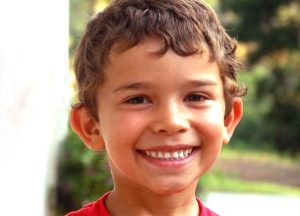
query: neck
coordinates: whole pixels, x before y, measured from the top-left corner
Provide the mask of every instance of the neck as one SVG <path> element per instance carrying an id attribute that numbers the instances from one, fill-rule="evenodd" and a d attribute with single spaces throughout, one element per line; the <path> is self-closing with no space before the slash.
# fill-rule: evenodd
<path id="1" fill-rule="evenodd" d="M 196 183 L 192 187 L 186 190 L 177 193 L 169 194 L 158 194 L 148 191 L 144 191 L 140 189 L 126 188 L 123 187 L 119 188 L 116 184 L 114 189 L 107 199 L 105 204 L 108 210 L 113 216 L 132 215 L 132 216 L 139 215 L 153 215 L 158 216 L 163 215 L 167 215 L 171 216 L 176 215 L 199 215 L 199 209 L 198 204 L 195 197 L 195 193 Z"/>

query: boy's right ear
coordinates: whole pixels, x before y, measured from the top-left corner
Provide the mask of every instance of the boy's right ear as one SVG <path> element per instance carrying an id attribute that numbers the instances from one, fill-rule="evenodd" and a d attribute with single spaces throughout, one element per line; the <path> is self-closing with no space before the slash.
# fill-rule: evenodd
<path id="1" fill-rule="evenodd" d="M 88 148 L 95 151 L 99 151 L 103 149 L 105 147 L 103 138 L 98 128 L 99 124 L 91 114 L 88 109 L 84 106 L 80 106 L 71 109 L 70 119 L 70 123 L 72 128 L 77 134 Z"/>

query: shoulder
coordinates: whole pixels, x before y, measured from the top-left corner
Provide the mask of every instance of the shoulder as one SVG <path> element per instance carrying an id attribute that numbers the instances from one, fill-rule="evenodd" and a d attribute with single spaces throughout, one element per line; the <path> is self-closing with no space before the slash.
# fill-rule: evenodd
<path id="1" fill-rule="evenodd" d="M 199 216 L 220 216 L 208 208 L 204 206 L 201 200 L 197 197 L 197 199 L 196 197 L 199 206 L 200 212 Z"/>
<path id="2" fill-rule="evenodd" d="M 104 203 L 105 200 L 110 193 L 109 191 L 108 193 L 104 194 L 101 198 L 94 202 L 90 203 L 86 205 L 80 209 L 76 211 L 71 212 L 65 215 L 66 216 L 109 216 L 109 214 L 106 209 Z"/>

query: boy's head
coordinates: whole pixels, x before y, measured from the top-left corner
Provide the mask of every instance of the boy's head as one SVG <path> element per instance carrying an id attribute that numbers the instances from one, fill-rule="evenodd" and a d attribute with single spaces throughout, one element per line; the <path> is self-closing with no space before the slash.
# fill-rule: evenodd
<path id="1" fill-rule="evenodd" d="M 145 191 L 157 194 L 176 194 L 182 191 L 194 191 L 198 178 L 212 166 L 223 144 L 227 144 L 242 115 L 242 103 L 239 97 L 243 92 L 237 85 L 236 72 L 238 64 L 235 58 L 236 43 L 225 32 L 219 24 L 213 11 L 201 1 L 191 0 L 116 0 L 109 7 L 90 21 L 78 49 L 75 60 L 75 68 L 79 89 L 79 99 L 82 106 L 71 111 L 71 125 L 86 145 L 93 150 L 97 151 L 105 148 L 113 177 L 117 193 L 137 193 Z"/>
<path id="2" fill-rule="evenodd" d="M 170 49 L 180 56 L 188 56 L 208 50 L 209 52 L 210 61 L 215 61 L 218 66 L 223 84 L 226 107 L 225 115 L 227 115 L 231 109 L 232 98 L 244 94 L 244 89 L 240 89 L 237 84 L 236 71 L 239 66 L 235 56 L 236 46 L 236 42 L 228 36 L 224 29 L 220 24 L 215 14 L 211 8 L 201 0 L 114 0 L 103 12 L 99 13 L 89 21 L 86 30 L 77 50 L 75 58 L 75 69 L 78 86 L 78 101 L 86 107 L 96 120 L 98 120 L 97 111 L 97 103 L 96 94 L 98 89 L 105 81 L 105 69 L 109 62 L 109 55 L 112 50 L 121 53 L 138 44 L 147 38 L 151 38 L 161 41 L 163 45 L 160 50 L 155 53 L 159 56 L 163 56 Z"/>

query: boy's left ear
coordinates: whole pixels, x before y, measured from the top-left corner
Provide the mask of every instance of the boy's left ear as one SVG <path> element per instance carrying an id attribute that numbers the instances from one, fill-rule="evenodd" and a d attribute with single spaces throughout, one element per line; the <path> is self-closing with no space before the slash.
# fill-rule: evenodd
<path id="1" fill-rule="evenodd" d="M 242 117 L 243 113 L 243 108 L 242 101 L 240 97 L 235 97 L 234 99 L 233 97 L 232 108 L 229 114 L 225 117 L 224 122 L 225 129 L 224 127 L 224 129 L 223 144 L 227 144 L 229 141 L 235 129 L 239 123 Z"/>

